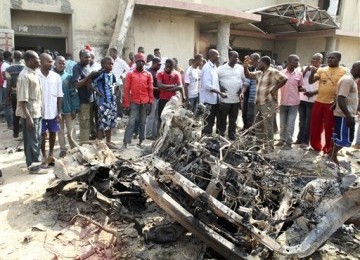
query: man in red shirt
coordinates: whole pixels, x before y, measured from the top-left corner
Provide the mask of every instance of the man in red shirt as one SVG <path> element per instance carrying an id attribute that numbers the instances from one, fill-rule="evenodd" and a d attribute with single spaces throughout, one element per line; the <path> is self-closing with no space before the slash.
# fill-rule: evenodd
<path id="1" fill-rule="evenodd" d="M 135 56 L 136 69 L 129 71 L 126 77 L 125 84 L 124 92 L 123 107 L 124 111 L 130 109 L 130 114 L 128 123 L 126 127 L 123 143 L 122 149 L 128 148 L 127 146 L 131 141 L 135 126 L 135 122 L 138 121 L 139 123 L 139 145 L 140 147 L 145 137 L 145 129 L 146 119 L 147 113 L 149 113 L 154 99 L 153 92 L 153 81 L 151 73 L 145 70 L 144 71 L 145 59 L 145 55 L 141 53 L 137 53 Z"/>
<path id="2" fill-rule="evenodd" d="M 176 94 L 176 91 L 182 90 L 182 84 L 181 77 L 180 73 L 174 70 L 175 66 L 175 62 L 171 59 L 167 59 L 165 63 L 165 66 L 164 71 L 159 72 L 157 75 L 157 84 L 160 92 L 159 96 L 158 111 L 158 133 L 161 126 L 161 114 L 166 104 L 170 99 L 170 98 Z M 159 132 L 158 135 L 159 137 Z"/>

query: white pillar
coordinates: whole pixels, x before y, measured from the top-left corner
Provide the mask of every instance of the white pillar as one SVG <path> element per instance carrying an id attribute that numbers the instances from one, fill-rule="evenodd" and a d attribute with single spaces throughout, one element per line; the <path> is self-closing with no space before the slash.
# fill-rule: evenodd
<path id="1" fill-rule="evenodd" d="M 336 38 L 332 36 L 330 37 L 326 37 L 326 41 L 325 50 L 327 56 L 330 52 L 335 51 L 336 51 Z"/>
<path id="2" fill-rule="evenodd" d="M 135 4 L 134 0 L 128 0 L 126 1 L 119 1 L 119 5 L 117 18 L 113 35 L 110 42 L 109 47 L 117 47 L 118 50 L 120 54 L 121 55 L 124 44 L 126 37 L 132 18 L 135 5 Z M 108 47 L 107 56 L 109 53 L 109 49 Z"/>
<path id="3" fill-rule="evenodd" d="M 227 61 L 228 61 L 229 41 L 230 37 L 230 22 L 224 22 L 222 21 L 218 23 L 217 43 L 217 50 L 219 51 L 220 57 L 220 64 L 222 64 Z"/>

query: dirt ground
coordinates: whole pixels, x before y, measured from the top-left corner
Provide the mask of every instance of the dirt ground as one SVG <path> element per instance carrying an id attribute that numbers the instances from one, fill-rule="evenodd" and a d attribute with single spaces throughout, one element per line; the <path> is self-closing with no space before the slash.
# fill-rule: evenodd
<path id="1" fill-rule="evenodd" d="M 88 259 L 198 259 L 204 253 L 205 245 L 189 233 L 181 237 L 177 242 L 161 245 L 150 243 L 145 243 L 143 237 L 138 235 L 131 225 L 122 221 L 108 223 L 111 227 L 119 232 L 121 241 L 116 249 L 110 246 L 111 235 L 103 231 L 99 233 L 93 225 L 83 226 L 80 221 L 70 222 L 71 218 L 79 212 L 85 215 L 92 216 L 103 225 L 106 217 L 101 213 L 88 207 L 82 203 L 72 187 L 68 187 L 69 192 L 55 193 L 45 193 L 49 185 L 55 178 L 51 168 L 45 175 L 30 175 L 26 168 L 22 142 L 13 138 L 11 130 L 7 130 L 5 122 L 0 122 L 0 166 L 3 172 L 4 182 L 0 187 L 0 259 L 74 259 L 86 251 L 97 241 L 96 255 Z M 333 241 L 329 242 L 319 250 L 313 259 L 360 259 L 360 234 L 356 231 L 350 234 L 353 240 L 345 245 L 340 245 Z M 295 146 L 291 151 L 276 150 L 272 156 L 299 162 L 298 164 L 313 173 L 326 169 L 324 157 L 318 156 Z M 148 227 L 161 223 L 171 222 L 170 218 L 148 198 L 146 210 L 134 214 Z M 359 172 L 360 166 L 356 163 L 360 158 L 360 152 L 349 148 L 342 151 L 340 161 L 347 161 L 352 168 L 352 172 Z M 134 143 L 126 151 L 119 154 L 122 158 L 138 160 L 142 151 Z M 113 141 L 120 147 L 122 142 L 123 130 L 119 130 L 117 134 L 113 136 Z M 146 141 L 145 146 L 150 147 L 152 142 Z M 57 156 L 59 152 L 56 146 L 55 155 Z"/>

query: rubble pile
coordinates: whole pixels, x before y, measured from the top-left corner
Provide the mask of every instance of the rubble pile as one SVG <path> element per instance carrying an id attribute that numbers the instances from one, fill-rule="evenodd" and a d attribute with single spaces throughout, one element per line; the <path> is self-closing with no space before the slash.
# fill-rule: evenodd
<path id="1" fill-rule="evenodd" d="M 229 143 L 224 137 L 200 137 L 203 122 L 200 117 L 191 113 L 180 106 L 179 100 L 174 99 L 166 106 L 162 116 L 163 126 L 163 134 L 154 147 L 153 161 L 154 169 L 149 173 L 143 173 L 141 185 L 150 197 L 171 216 L 182 225 L 227 259 L 248 258 L 256 257 L 267 258 L 274 254 L 288 256 L 305 257 L 311 255 L 330 238 L 333 233 L 340 228 L 347 219 L 360 213 L 360 179 L 354 175 L 338 176 L 324 176 L 317 178 L 298 173 L 275 160 L 273 161 L 260 154 L 251 136 L 242 136 L 234 143 Z"/>
<path id="2" fill-rule="evenodd" d="M 211 137 L 201 136 L 206 108 L 200 106 L 195 115 L 182 107 L 180 98 L 175 96 L 167 104 L 162 115 L 161 137 L 153 144 L 152 154 L 137 161 L 129 161 L 116 156 L 102 142 L 96 142 L 91 145 L 78 147 L 75 151 L 62 161 L 56 161 L 57 175 L 60 179 L 59 184 L 74 181 L 86 182 L 88 186 L 81 199 L 90 206 L 96 206 L 113 221 L 124 220 L 133 224 L 139 236 L 143 234 L 146 242 L 166 243 L 175 241 L 188 231 L 226 259 L 247 259 L 258 258 L 262 259 L 279 256 L 292 257 L 306 257 L 311 255 L 343 227 L 345 222 L 349 219 L 359 222 L 360 204 L 360 179 L 354 174 L 333 176 L 307 175 L 307 171 L 299 172 L 299 168 L 291 167 L 294 163 L 287 163 L 259 153 L 258 148 L 251 135 L 242 135 L 233 143 L 220 136 Z M 175 223 L 158 226 L 144 232 L 142 220 L 133 216 L 134 209 L 145 209 L 147 195 L 173 219 Z"/>

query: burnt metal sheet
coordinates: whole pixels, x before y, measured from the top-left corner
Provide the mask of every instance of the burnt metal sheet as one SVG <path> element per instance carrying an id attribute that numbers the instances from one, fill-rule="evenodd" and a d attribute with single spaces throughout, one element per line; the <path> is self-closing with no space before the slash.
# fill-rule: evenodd
<path id="1" fill-rule="evenodd" d="M 332 18 L 325 10 L 321 10 L 313 6 L 301 3 L 290 3 L 288 4 L 284 4 L 267 7 L 250 11 L 251 12 L 262 16 L 261 22 L 253 22 L 252 24 L 265 33 L 288 33 L 305 32 L 322 30 L 333 29 L 338 29 L 339 27 Z"/>

